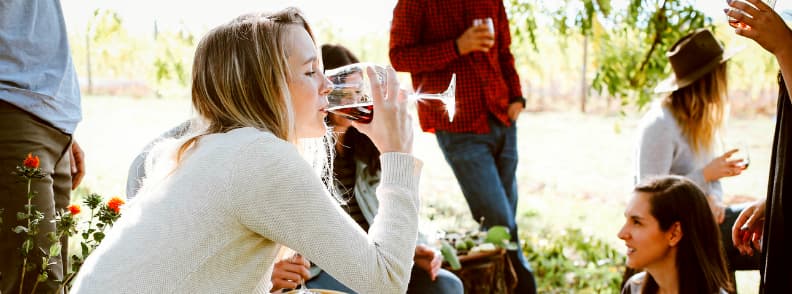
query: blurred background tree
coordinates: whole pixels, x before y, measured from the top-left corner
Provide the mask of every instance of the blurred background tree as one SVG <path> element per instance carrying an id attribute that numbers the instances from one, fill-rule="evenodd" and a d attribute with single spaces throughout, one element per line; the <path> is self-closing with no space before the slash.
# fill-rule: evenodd
<path id="1" fill-rule="evenodd" d="M 713 22 L 711 17 L 696 9 L 696 0 L 567 0 L 551 1 L 529 0 L 510 0 L 506 3 L 513 34 L 512 48 L 531 111 L 578 109 L 582 111 L 629 112 L 634 106 L 639 110 L 654 97 L 652 91 L 656 84 L 671 72 L 664 52 L 679 38 L 697 28 L 711 28 L 727 47 L 740 43 L 725 22 Z M 95 9 L 85 29 L 70 31 L 75 63 L 83 79 L 86 93 L 131 95 L 138 97 L 187 97 L 192 56 L 197 40 L 206 30 L 184 25 L 159 28 L 156 20 L 151 23 L 148 34 L 130 34 L 122 16 L 111 9 Z M 772 112 L 777 67 L 770 56 L 749 42 L 743 42 L 749 49 L 734 58 L 729 70 L 732 77 L 751 77 L 751 79 L 730 79 L 734 108 L 745 109 L 752 113 Z M 353 35 L 350 30 L 333 24 L 331 15 L 315 20 L 313 24 L 318 42 L 343 44 L 353 50 L 363 61 L 388 64 L 388 31 Z M 410 79 L 405 73 L 401 78 Z"/>

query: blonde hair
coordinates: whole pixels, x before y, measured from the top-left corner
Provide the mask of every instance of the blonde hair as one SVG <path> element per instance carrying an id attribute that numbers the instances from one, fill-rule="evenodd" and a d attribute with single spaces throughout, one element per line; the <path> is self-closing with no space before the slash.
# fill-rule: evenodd
<path id="1" fill-rule="evenodd" d="M 205 35 L 198 45 L 195 53 L 192 76 L 192 102 L 196 112 L 206 123 L 205 129 L 185 141 L 179 148 L 176 154 L 177 166 L 186 151 L 198 142 L 199 138 L 207 134 L 222 133 L 238 128 L 251 127 L 268 131 L 281 139 L 295 143 L 296 137 L 295 116 L 287 83 L 289 77 L 287 44 L 290 27 L 296 25 L 305 29 L 313 40 L 314 38 L 310 27 L 300 11 L 295 8 L 287 8 L 275 13 L 259 13 L 242 15 L 230 22 L 214 29 Z"/>
<path id="2" fill-rule="evenodd" d="M 692 84 L 673 92 L 664 100 L 664 104 L 669 108 L 680 128 L 683 135 L 696 155 L 714 151 L 717 140 L 717 136 L 726 119 L 727 95 L 726 61 Z"/>
<path id="3" fill-rule="evenodd" d="M 289 30 L 296 26 L 305 29 L 315 44 L 315 39 L 311 29 L 301 12 L 296 8 L 290 7 L 275 13 L 260 13 L 243 15 L 210 31 L 199 43 L 195 53 L 192 77 L 192 103 L 202 123 L 190 127 L 190 135 L 181 141 L 174 158 L 174 171 L 190 148 L 196 146 L 200 137 L 210 134 L 227 132 L 236 128 L 251 127 L 270 132 L 280 139 L 291 142 L 309 153 L 307 159 L 323 182 L 331 182 L 333 150 L 321 139 L 309 139 L 298 142 L 294 111 L 288 85 L 289 76 L 287 38 L 291 34 Z M 332 185 L 326 185 L 330 194 L 338 199 L 338 194 Z"/>

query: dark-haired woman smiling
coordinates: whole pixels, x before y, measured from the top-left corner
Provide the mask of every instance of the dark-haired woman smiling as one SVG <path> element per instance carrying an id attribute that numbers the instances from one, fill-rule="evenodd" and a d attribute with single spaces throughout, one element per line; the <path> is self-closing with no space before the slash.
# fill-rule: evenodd
<path id="1" fill-rule="evenodd" d="M 732 288 L 729 278 L 720 240 L 720 233 L 713 217 L 705 194 L 695 183 L 681 176 L 665 176 L 657 178 L 652 178 L 635 187 L 634 194 L 625 211 L 626 222 L 618 234 L 627 247 L 627 267 L 641 269 L 645 271 L 635 275 L 625 283 L 622 293 L 634 294 L 641 293 L 724 293 Z"/>

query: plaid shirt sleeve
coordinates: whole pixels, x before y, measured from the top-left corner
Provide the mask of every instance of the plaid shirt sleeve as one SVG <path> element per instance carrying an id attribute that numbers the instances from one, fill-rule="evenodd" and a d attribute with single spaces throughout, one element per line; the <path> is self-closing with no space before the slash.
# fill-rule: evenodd
<path id="1" fill-rule="evenodd" d="M 498 25 L 496 30 L 498 47 L 498 57 L 502 74 L 508 85 L 510 102 L 522 101 L 523 97 L 519 76 L 516 70 L 514 58 L 510 50 L 511 38 L 509 24 L 504 5 L 500 5 L 498 15 L 499 21 L 497 21 Z"/>
<path id="2" fill-rule="evenodd" d="M 428 44 L 419 44 L 422 25 L 421 17 L 415 17 L 422 14 L 426 7 L 421 3 L 421 0 L 403 0 L 398 2 L 394 10 L 394 14 L 390 37 L 390 48 L 389 55 L 393 66 L 396 70 L 406 72 L 416 73 L 439 70 L 445 67 L 459 56 L 456 51 L 455 39 L 444 40 Z"/>

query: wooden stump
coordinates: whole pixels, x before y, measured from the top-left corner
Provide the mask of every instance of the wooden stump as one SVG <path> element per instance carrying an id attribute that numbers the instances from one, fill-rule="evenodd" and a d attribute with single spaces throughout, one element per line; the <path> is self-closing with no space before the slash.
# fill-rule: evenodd
<path id="1" fill-rule="evenodd" d="M 500 249 L 495 251 L 478 253 L 459 256 L 460 262 L 462 267 L 458 270 L 452 270 L 448 264 L 444 263 L 444 268 L 455 273 L 462 280 L 466 294 L 483 294 L 498 293 L 509 294 L 513 293 L 517 283 L 517 279 L 516 274 L 504 249 Z"/>

